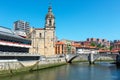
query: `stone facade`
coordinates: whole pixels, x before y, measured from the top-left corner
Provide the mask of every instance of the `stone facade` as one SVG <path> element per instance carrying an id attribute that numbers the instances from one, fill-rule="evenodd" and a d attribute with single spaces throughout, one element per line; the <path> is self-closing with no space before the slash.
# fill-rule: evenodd
<path id="1" fill-rule="evenodd" d="M 43 28 L 37 28 L 33 29 L 31 33 L 32 47 L 30 50 L 30 53 L 37 53 L 41 55 L 50 56 L 56 55 L 55 54 L 55 18 L 52 12 L 52 7 L 50 6 L 48 10 L 48 12 L 45 18 L 46 23 L 45 21 L 45 27 Z"/>

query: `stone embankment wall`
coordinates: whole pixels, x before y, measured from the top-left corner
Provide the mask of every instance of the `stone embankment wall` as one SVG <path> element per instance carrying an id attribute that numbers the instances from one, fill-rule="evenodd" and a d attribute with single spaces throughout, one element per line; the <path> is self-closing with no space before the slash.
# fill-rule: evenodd
<path id="1" fill-rule="evenodd" d="M 19 61 L 15 60 L 11 61 L 13 60 L 0 61 L 0 76 L 3 75 L 10 75 L 23 72 L 28 72 L 36 70 L 45 69 L 46 68 L 58 66 L 66 64 L 65 59 L 63 58 L 58 58 L 52 59 L 53 58 L 44 60 L 28 61 Z"/>
<path id="2" fill-rule="evenodd" d="M 4 70 L 17 69 L 23 67 L 23 65 L 21 63 L 17 62 L 0 62 L 0 70 Z"/>
<path id="3" fill-rule="evenodd" d="M 54 67 L 66 64 L 65 58 L 64 57 L 62 58 L 50 58 L 42 60 L 30 61 L 24 61 L 12 60 L 0 61 L 0 76 L 3 75 L 12 75 L 18 73 L 24 72 L 28 72 L 36 70 L 44 69 L 47 68 Z M 88 61 L 88 59 L 83 57 L 78 57 L 73 60 L 75 61 Z M 106 57 L 101 57 L 96 60 L 114 60 L 112 58 Z"/>

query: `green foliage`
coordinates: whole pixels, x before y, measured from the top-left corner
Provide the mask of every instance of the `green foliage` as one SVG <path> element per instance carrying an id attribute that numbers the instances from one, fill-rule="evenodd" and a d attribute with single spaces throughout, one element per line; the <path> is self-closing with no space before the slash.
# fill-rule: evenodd
<path id="1" fill-rule="evenodd" d="M 101 44 L 98 44 L 97 47 L 100 48 L 101 48 Z"/>
<path id="2" fill-rule="evenodd" d="M 104 48 L 104 46 L 100 44 L 99 45 L 98 43 L 97 48 Z"/>
<path id="3" fill-rule="evenodd" d="M 71 50 L 71 45 L 69 44 L 67 44 L 67 49 L 69 54 Z"/>
<path id="4" fill-rule="evenodd" d="M 94 47 L 97 45 L 95 44 L 97 43 L 93 42 L 92 41 L 91 46 L 95 46 Z"/>
<path id="5" fill-rule="evenodd" d="M 109 46 L 111 47 L 108 49 L 112 50 L 113 48 L 113 46 Z"/>
<path id="6" fill-rule="evenodd" d="M 94 42 L 93 43 L 92 41 L 91 46 L 95 47 L 95 46 L 100 49 L 103 48 L 101 49 L 105 48 L 104 49 L 106 48 L 104 44 L 103 46 L 101 43 L 98 44 Z"/>

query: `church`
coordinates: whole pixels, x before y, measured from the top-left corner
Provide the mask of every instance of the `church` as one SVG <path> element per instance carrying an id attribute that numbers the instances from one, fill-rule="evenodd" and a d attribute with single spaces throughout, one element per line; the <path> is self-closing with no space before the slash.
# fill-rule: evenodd
<path id="1" fill-rule="evenodd" d="M 55 55 L 55 17 L 52 11 L 52 7 L 50 6 L 49 5 L 47 16 L 46 14 L 45 20 L 45 24 L 44 28 L 33 28 L 31 32 L 31 37 L 30 38 L 32 42 L 31 46 L 32 44 L 32 46 L 29 51 L 31 53 L 35 53 L 36 55 L 36 53 L 41 55 L 50 56 Z"/>

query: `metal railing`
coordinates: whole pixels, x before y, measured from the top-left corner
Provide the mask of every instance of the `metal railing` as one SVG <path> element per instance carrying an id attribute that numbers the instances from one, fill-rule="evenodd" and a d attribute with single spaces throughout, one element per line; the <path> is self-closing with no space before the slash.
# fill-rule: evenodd
<path id="1" fill-rule="evenodd" d="M 25 53 L 13 52 L 0 52 L 0 56 L 40 56 L 40 54 L 30 53 Z"/>

